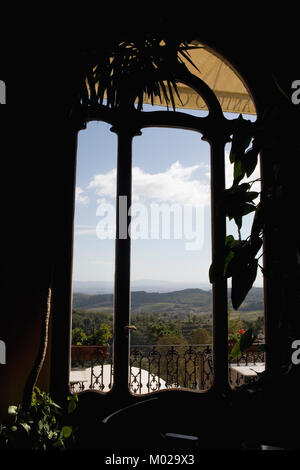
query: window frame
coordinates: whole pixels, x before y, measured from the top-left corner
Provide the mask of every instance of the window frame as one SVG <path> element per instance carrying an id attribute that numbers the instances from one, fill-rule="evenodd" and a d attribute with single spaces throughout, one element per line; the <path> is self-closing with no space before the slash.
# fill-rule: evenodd
<path id="1" fill-rule="evenodd" d="M 177 111 L 138 111 L 134 109 L 121 110 L 113 109 L 103 106 L 80 108 L 74 123 L 70 128 L 70 138 L 76 150 L 69 162 L 69 177 L 70 197 L 68 204 L 74 217 L 75 205 L 75 185 L 77 138 L 79 130 L 84 129 L 88 121 L 102 121 L 111 125 L 111 131 L 117 134 L 118 142 L 117 190 L 117 209 L 116 213 L 117 233 L 119 232 L 119 196 L 127 196 L 128 208 L 131 204 L 132 141 L 134 137 L 140 135 L 142 130 L 149 127 L 165 127 L 189 130 L 201 133 L 203 140 L 209 143 L 211 151 L 211 205 L 212 259 L 216 260 L 217 280 L 212 284 L 213 308 L 213 366 L 214 374 L 212 388 L 202 393 L 227 393 L 230 389 L 228 374 L 228 313 L 227 280 L 223 277 L 226 230 L 226 215 L 223 200 L 223 192 L 225 188 L 225 148 L 235 128 L 235 120 L 229 120 L 224 115 L 219 102 L 212 90 L 199 78 L 189 73 L 176 76 L 178 81 L 194 89 L 206 102 L 209 112 L 207 117 L 197 117 Z M 125 241 L 116 237 L 115 254 L 114 319 L 113 359 L 114 363 L 114 379 L 112 388 L 108 393 L 97 392 L 98 396 L 112 403 L 129 403 L 147 399 L 147 395 L 139 396 L 130 393 L 129 384 L 130 380 L 129 363 L 129 338 L 124 331 L 130 320 L 130 236 Z M 71 316 L 73 237 L 73 220 L 68 219 L 68 229 L 63 249 L 67 254 L 67 262 L 62 268 L 62 263 L 58 260 L 57 278 L 60 294 L 53 299 L 54 310 L 62 310 L 66 313 L 64 322 L 62 315 L 59 320 L 57 315 L 53 317 L 53 332 L 60 332 L 59 338 L 63 337 L 62 330 L 68 333 L 67 352 L 65 343 L 59 345 L 54 333 L 51 372 L 54 396 L 60 397 L 70 393 L 69 377 L 71 348 L 70 340 L 71 324 Z M 175 394 L 181 397 L 191 396 L 192 391 L 182 390 L 168 390 L 162 392 Z M 96 391 L 85 391 L 80 394 L 89 395 Z M 65 286 L 68 296 L 63 293 L 61 283 Z M 127 228 L 131 222 L 129 214 L 127 220 Z M 65 361 L 60 361 L 63 355 Z M 162 394 L 158 390 L 155 394 Z M 196 394 L 202 395 L 201 391 Z"/>

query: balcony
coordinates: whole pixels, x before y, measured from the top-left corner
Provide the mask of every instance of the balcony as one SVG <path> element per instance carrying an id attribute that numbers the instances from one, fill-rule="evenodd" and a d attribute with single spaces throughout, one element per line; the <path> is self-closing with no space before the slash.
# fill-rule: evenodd
<path id="1" fill-rule="evenodd" d="M 166 389 L 186 389 L 196 391 L 204 391 L 209 389 L 213 382 L 213 358 L 211 345 L 132 345 L 130 349 L 130 392 L 139 395 L 147 394 Z M 113 385 L 113 362 L 111 353 L 105 353 L 98 349 L 89 360 L 84 351 L 77 348 L 76 355 L 72 353 L 72 364 L 70 374 L 70 384 L 72 392 L 76 393 L 86 390 L 97 390 L 101 392 L 109 392 Z M 258 374 L 264 370 L 264 353 L 254 346 L 234 361 L 230 361 L 230 354 L 228 359 L 229 369 L 229 382 L 233 387 L 257 380 Z"/>

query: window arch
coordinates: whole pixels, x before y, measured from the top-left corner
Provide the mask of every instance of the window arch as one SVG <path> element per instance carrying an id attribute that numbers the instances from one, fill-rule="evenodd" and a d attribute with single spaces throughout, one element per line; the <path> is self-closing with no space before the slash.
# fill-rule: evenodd
<path id="1" fill-rule="evenodd" d="M 102 106 L 88 106 L 82 108 L 82 117 L 84 122 L 99 120 L 106 122 L 112 126 L 111 130 L 116 133 L 118 140 L 117 204 L 117 233 L 119 233 L 120 213 L 120 196 L 127 197 L 127 208 L 126 225 L 129 226 L 131 221 L 128 211 L 131 204 L 132 139 L 139 135 L 144 128 L 153 127 L 168 127 L 192 130 L 201 134 L 211 147 L 212 209 L 212 234 L 213 256 L 217 263 L 216 270 L 218 274 L 215 278 L 213 285 L 214 348 L 214 389 L 222 391 L 228 387 L 228 376 L 227 299 L 227 284 L 223 274 L 224 267 L 221 261 L 225 258 L 226 216 L 223 200 L 225 185 L 225 169 L 224 154 L 226 144 L 231 141 L 231 137 L 236 127 L 236 121 L 225 118 L 222 108 L 224 103 L 200 77 L 190 73 L 185 73 L 178 70 L 176 77 L 177 82 L 194 91 L 196 97 L 200 96 L 205 103 L 209 111 L 208 116 L 199 117 L 176 110 L 176 112 L 137 112 L 133 108 L 122 111 L 115 110 Z M 114 363 L 114 377 L 116 378 L 110 396 L 121 396 L 128 400 L 132 400 L 128 387 L 128 340 L 124 334 L 124 330 L 130 325 L 130 238 L 120 240 L 117 236 L 116 245 L 115 296 L 114 301 L 115 320 Z"/>

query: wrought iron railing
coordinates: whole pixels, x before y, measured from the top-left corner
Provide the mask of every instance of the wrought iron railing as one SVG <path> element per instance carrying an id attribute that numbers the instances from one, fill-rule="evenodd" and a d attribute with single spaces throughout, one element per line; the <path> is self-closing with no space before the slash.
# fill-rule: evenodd
<path id="1" fill-rule="evenodd" d="M 167 388 L 186 388 L 196 390 L 203 390 L 208 389 L 211 385 L 213 376 L 212 359 L 212 353 L 210 345 L 170 345 L 150 346 L 138 345 L 131 348 L 130 363 L 130 384 L 132 393 L 148 393 Z M 146 371 L 147 375 L 142 373 L 142 371 Z"/>
<path id="2" fill-rule="evenodd" d="M 129 365 L 130 371 L 130 391 L 134 394 L 146 394 L 165 389 L 188 389 L 196 391 L 208 390 L 213 382 L 213 361 L 211 345 L 132 345 L 130 351 Z M 70 384 L 73 392 L 78 392 L 90 389 L 107 392 L 113 387 L 113 362 L 111 354 L 104 356 L 100 353 L 98 358 L 94 356 L 89 360 L 85 357 L 80 358 L 77 351 L 76 357 L 73 357 L 70 378 Z M 264 353 L 256 349 L 252 348 L 234 361 L 228 359 L 229 365 L 234 367 L 245 366 L 253 366 L 264 363 Z M 230 371 L 229 376 L 230 381 L 233 376 Z M 237 378 L 232 381 L 237 385 Z M 244 382 L 239 377 L 239 384 Z M 255 374 L 250 376 L 253 381 Z M 247 376 L 244 381 L 248 381 Z"/>

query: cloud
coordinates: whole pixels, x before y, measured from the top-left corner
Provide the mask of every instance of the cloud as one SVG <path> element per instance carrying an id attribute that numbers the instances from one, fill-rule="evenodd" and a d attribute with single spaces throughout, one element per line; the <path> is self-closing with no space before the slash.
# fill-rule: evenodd
<path id="1" fill-rule="evenodd" d="M 84 194 L 84 190 L 79 187 L 76 187 L 75 194 L 75 202 L 78 204 L 84 205 L 85 206 L 89 204 L 89 198 L 88 196 Z"/>
<path id="2" fill-rule="evenodd" d="M 175 161 L 168 169 L 163 172 L 155 173 L 149 173 L 138 167 L 134 167 L 132 171 L 133 183 L 133 194 L 132 196 L 133 202 L 145 202 L 145 200 L 151 200 L 157 202 L 168 202 L 180 204 L 189 204 L 201 206 L 209 204 L 210 196 L 210 190 L 209 183 L 207 179 L 207 166 L 203 164 L 196 165 L 188 167 L 183 167 L 179 161 Z M 105 174 L 99 174 L 95 175 L 89 184 L 87 189 L 94 189 L 97 195 L 102 198 L 106 197 L 115 198 L 116 192 L 116 168 Z M 203 181 L 199 181 L 193 174 L 199 169 L 205 170 L 202 176 Z"/>
<path id="3" fill-rule="evenodd" d="M 196 165 L 185 167 L 178 161 L 177 161 L 164 171 L 156 173 L 150 173 L 136 166 L 132 169 L 133 186 L 132 201 L 144 203 L 147 202 L 161 202 L 184 205 L 189 204 L 202 207 L 210 204 L 210 169 L 208 165 L 203 163 Z M 100 204 L 111 202 L 114 206 L 116 194 L 116 178 L 117 170 L 115 168 L 106 173 L 94 175 L 86 189 L 93 189 L 98 197 L 97 203 Z M 225 152 L 225 166 L 226 188 L 232 187 L 233 179 L 233 170 L 234 168 L 229 159 L 229 152 Z M 252 181 L 260 177 L 260 170 L 259 164 L 250 178 L 245 178 L 242 182 Z M 81 189 L 77 188 L 81 203 L 87 203 L 86 197 Z M 253 184 L 251 191 L 260 192 L 260 182 Z"/>
<path id="4" fill-rule="evenodd" d="M 104 174 L 99 174 L 95 175 L 87 187 L 87 189 L 95 189 L 96 194 L 102 197 L 109 197 L 114 198 L 116 194 L 116 176 L 117 172 L 116 168 Z"/>

